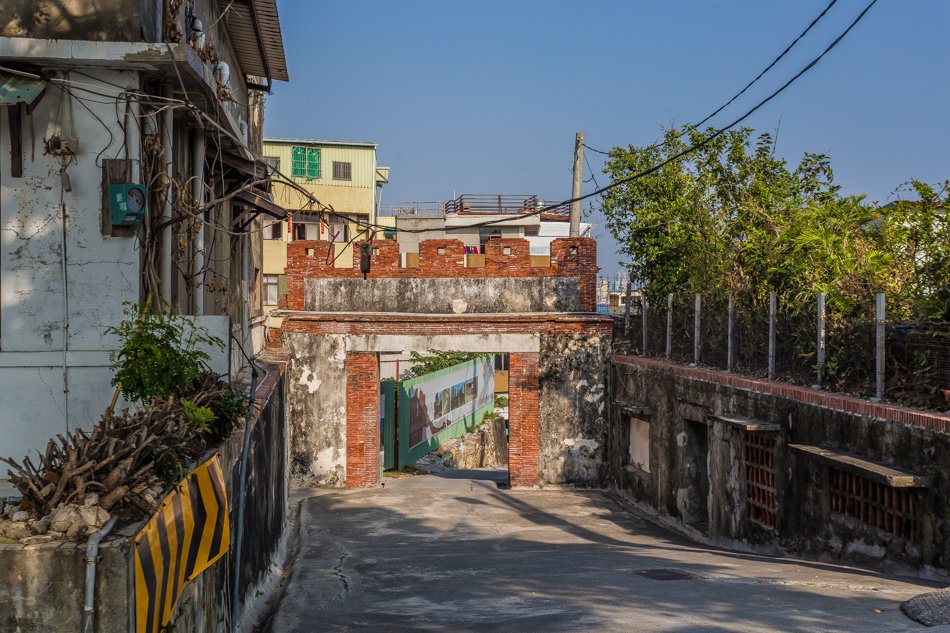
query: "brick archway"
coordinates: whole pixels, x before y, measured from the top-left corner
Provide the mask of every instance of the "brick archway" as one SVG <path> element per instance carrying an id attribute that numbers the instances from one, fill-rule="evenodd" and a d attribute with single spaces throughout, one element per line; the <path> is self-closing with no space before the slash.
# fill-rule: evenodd
<path id="1" fill-rule="evenodd" d="M 288 246 L 287 287 L 279 329 L 271 331 L 270 345 L 290 348 L 290 407 L 293 477 L 317 485 L 360 487 L 379 484 L 379 353 L 438 350 L 506 352 L 510 355 L 509 416 L 509 477 L 514 487 L 563 482 L 599 487 L 606 478 L 606 363 L 614 320 L 595 312 L 596 249 L 590 238 L 554 239 L 548 257 L 531 256 L 526 239 L 490 240 L 481 259 L 471 260 L 457 240 L 433 240 L 420 243 L 418 266 L 409 267 L 400 263 L 398 243 L 375 241 L 372 268 L 367 280 L 359 273 L 356 254 L 351 267 L 332 264 L 331 245 L 325 242 L 294 242 Z M 576 397 L 580 383 L 586 383 L 584 397 Z"/>
<path id="2" fill-rule="evenodd" d="M 346 355 L 346 486 L 352 488 L 379 485 L 380 461 L 380 439 L 379 428 L 380 410 L 378 357 L 376 352 L 353 352 Z M 538 484 L 539 436 L 539 396 L 538 385 L 539 353 L 509 353 L 509 481 L 512 486 L 534 486 Z"/>

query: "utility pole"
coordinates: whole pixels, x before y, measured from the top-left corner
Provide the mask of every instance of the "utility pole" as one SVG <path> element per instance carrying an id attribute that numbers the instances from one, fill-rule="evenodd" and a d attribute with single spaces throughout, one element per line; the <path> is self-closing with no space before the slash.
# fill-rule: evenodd
<path id="1" fill-rule="evenodd" d="M 583 172 L 584 144 L 584 132 L 578 131 L 575 138 L 573 177 L 572 198 L 579 198 L 582 194 Z M 581 201 L 576 200 L 571 203 L 569 237 L 579 237 L 580 233 Z"/>

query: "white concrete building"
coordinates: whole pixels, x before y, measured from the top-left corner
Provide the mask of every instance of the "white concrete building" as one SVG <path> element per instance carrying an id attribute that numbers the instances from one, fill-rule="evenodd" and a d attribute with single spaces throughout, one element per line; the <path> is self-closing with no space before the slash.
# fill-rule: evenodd
<path id="1" fill-rule="evenodd" d="M 224 20 L 214 0 L 184 3 L 170 16 L 161 0 L 75 0 L 47 15 L 38 15 L 31 3 L 4 3 L 0 15 L 0 455 L 16 458 L 43 448 L 50 437 L 95 422 L 110 403 L 113 391 L 109 355 L 117 341 L 103 332 L 122 318 L 123 302 L 164 301 L 198 320 L 226 342 L 236 339 L 249 354 L 259 345 L 260 297 L 260 212 L 277 215 L 282 211 L 267 200 L 268 174 L 259 156 L 263 115 L 261 93 L 271 81 L 288 79 L 275 0 L 254 0 L 233 5 Z M 236 347 L 214 361 L 219 371 L 238 368 L 241 354 Z M 113 224 L 111 195 L 122 192 L 129 211 L 114 218 L 132 225 Z M 135 206 L 144 201 L 144 217 L 133 222 Z"/>

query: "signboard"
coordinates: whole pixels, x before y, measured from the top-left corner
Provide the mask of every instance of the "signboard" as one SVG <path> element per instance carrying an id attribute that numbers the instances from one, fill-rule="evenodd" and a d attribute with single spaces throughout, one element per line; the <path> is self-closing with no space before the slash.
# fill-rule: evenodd
<path id="1" fill-rule="evenodd" d="M 186 585 L 226 553 L 231 545 L 227 495 L 218 453 L 211 458 L 196 468 L 164 498 L 157 511 L 134 539 L 134 601 L 133 605 L 134 627 L 136 633 L 159 633 L 168 624 Z"/>
<path id="2" fill-rule="evenodd" d="M 399 383 L 399 464 L 404 465 L 410 463 L 432 451 L 443 441 L 457 437 L 481 421 L 482 417 L 494 408 L 494 356 L 486 356 L 432 373 Z"/>

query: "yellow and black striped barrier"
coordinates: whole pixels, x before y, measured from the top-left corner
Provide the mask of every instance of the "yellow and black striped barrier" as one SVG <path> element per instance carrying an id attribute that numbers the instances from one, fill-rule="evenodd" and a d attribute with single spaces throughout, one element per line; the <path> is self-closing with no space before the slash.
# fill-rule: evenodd
<path id="1" fill-rule="evenodd" d="M 185 586 L 227 552 L 230 545 L 230 531 L 227 494 L 218 453 L 196 468 L 171 492 L 166 496 L 155 513 L 134 540 L 134 571 L 135 575 L 134 630 L 138 633 L 158 633 L 168 624 Z"/>

